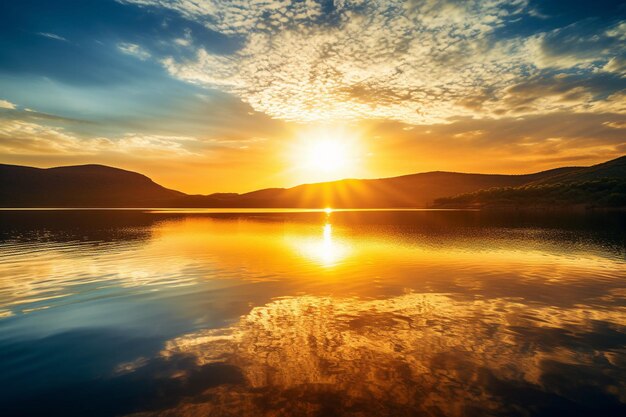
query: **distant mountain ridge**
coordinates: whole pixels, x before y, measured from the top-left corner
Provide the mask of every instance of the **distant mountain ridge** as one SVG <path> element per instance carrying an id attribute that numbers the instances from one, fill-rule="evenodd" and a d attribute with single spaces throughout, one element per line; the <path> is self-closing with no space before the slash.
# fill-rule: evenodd
<path id="1" fill-rule="evenodd" d="M 589 167 L 565 167 L 525 175 L 475 174 L 436 171 L 379 179 L 349 179 L 323 183 L 305 184 L 290 188 L 269 188 L 242 194 L 230 193 L 219 193 L 208 195 L 190 195 L 163 187 L 142 174 L 101 165 L 83 165 L 43 169 L 21 166 L 0 164 L 0 207 L 132 207 L 279 208 L 406 208 L 410 207 L 421 208 L 431 206 L 435 200 L 452 196 L 467 195 L 483 190 L 496 189 L 506 189 L 566 182 L 579 182 L 586 178 L 625 178 L 624 168 L 626 157 Z"/>
<path id="2" fill-rule="evenodd" d="M 241 205 L 245 207 L 295 207 L 299 208 L 318 207 L 357 208 L 426 207 L 437 198 L 487 188 L 520 185 L 539 180 L 547 176 L 568 172 L 577 168 L 557 168 L 559 169 L 524 175 L 472 174 L 435 171 L 381 179 L 348 179 L 323 183 L 305 184 L 290 188 L 275 188 L 260 190 L 234 196 L 219 198 L 211 203 L 226 207 Z"/>

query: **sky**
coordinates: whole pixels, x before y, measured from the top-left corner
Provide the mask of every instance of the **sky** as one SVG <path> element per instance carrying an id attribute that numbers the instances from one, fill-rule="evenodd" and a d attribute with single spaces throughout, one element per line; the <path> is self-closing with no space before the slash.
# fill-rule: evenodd
<path id="1" fill-rule="evenodd" d="M 8 0 L 0 3 L 0 163 L 45 167 L 96 163 L 142 172 L 162 185 L 189 193 L 238 192 L 344 178 L 378 178 L 434 170 L 494 173 L 526 173 L 567 165 L 590 165 L 626 154 L 626 5 L 623 1 L 431 0 Z"/>

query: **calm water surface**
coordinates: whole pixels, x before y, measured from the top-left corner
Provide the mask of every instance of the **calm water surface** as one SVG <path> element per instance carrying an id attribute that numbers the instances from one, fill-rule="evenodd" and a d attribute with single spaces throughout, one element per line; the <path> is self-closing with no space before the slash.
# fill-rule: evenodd
<path id="1" fill-rule="evenodd" d="M 595 214 L 448 212 L 225 212 L 111 211 L 0 211 L 0 415 L 5 416 L 580 416 L 626 416 L 626 216 L 618 213 Z"/>

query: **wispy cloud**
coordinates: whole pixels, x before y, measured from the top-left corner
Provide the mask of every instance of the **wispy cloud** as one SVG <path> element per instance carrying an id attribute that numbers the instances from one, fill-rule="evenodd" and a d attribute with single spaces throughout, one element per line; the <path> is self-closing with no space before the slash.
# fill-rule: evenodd
<path id="1" fill-rule="evenodd" d="M 68 42 L 69 41 L 65 38 L 59 35 L 53 33 L 43 32 L 39 32 L 38 35 L 46 37 L 52 39 L 60 41 Z"/>
<path id="2" fill-rule="evenodd" d="M 120 51 L 126 54 L 134 56 L 141 60 L 145 60 L 151 57 L 151 54 L 140 46 L 136 44 L 128 43 L 121 43 L 117 45 L 117 46 Z"/>
<path id="3" fill-rule="evenodd" d="M 12 154 L 23 155 L 95 155 L 107 153 L 115 153 L 132 155 L 141 158 L 146 158 L 158 156 L 191 156 L 195 153 L 187 147 L 193 145 L 198 139 L 191 137 L 155 135 L 130 133 L 115 138 L 101 137 L 92 137 L 86 138 L 80 137 L 62 128 L 19 120 L 0 120 L 0 152 L 6 155 Z"/>
<path id="4" fill-rule="evenodd" d="M 405 124 L 388 122 L 369 127 L 370 134 L 379 135 L 385 139 L 372 142 L 371 148 L 376 160 L 382 164 L 379 169 L 396 169 L 398 173 L 437 170 L 453 170 L 467 172 L 492 172 L 527 173 L 566 164 L 589 165 L 624 155 L 624 131 L 626 116 L 603 112 L 587 113 L 552 112 L 544 115 L 527 115 L 523 117 L 507 117 L 487 119 L 465 118 L 446 123 L 424 126 L 416 126 L 409 130 L 404 130 Z M 407 159 L 401 155 L 411 155 Z M 476 154 L 475 158 L 467 157 Z"/>
<path id="5" fill-rule="evenodd" d="M 4 100 L 0 99 L 0 108 L 7 109 L 15 109 L 16 107 L 16 105 L 6 100 Z"/>

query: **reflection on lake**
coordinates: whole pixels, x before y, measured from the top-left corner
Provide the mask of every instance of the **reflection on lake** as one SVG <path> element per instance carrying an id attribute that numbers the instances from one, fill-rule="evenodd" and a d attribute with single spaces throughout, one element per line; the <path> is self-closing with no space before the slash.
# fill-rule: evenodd
<path id="1" fill-rule="evenodd" d="M 344 416 L 618 416 L 626 411 L 626 220 L 623 214 L 436 212 L 348 212 L 194 213 L 123 211 L 56 211 L 48 212 L 0 212 L 0 408 L 10 416 L 122 416 Z"/>

